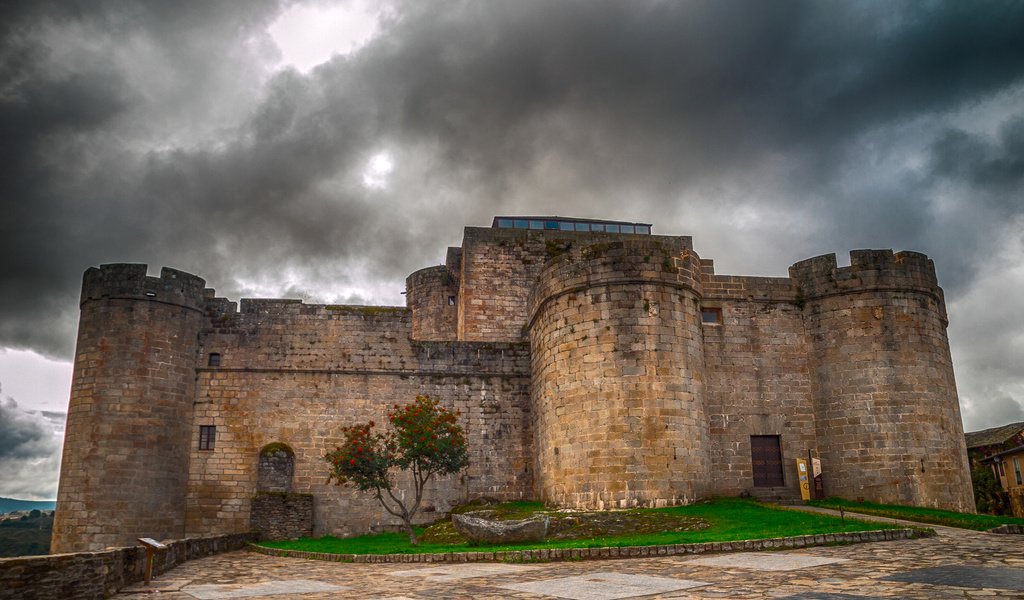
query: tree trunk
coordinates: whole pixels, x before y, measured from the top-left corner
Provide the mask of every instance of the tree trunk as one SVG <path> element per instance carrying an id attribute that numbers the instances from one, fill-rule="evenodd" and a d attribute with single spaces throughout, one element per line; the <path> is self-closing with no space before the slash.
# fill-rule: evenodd
<path id="1" fill-rule="evenodd" d="M 405 525 L 407 532 L 409 536 L 410 546 L 418 546 L 418 540 L 415 531 L 411 522 L 411 520 L 405 520 Z"/>

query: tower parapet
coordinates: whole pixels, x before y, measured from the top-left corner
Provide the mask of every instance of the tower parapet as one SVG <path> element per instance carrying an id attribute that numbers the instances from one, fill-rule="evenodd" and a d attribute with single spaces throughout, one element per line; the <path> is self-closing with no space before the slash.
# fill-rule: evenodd
<path id="1" fill-rule="evenodd" d="M 633 239 L 574 247 L 546 264 L 529 298 L 529 335 L 531 343 L 532 397 L 536 421 L 538 492 L 544 501 L 563 506 L 597 508 L 686 504 L 704 495 L 709 477 L 708 434 L 704 410 L 703 348 L 699 311 L 701 292 L 700 258 L 678 243 Z"/>
<path id="2" fill-rule="evenodd" d="M 911 251 L 895 252 L 887 250 L 854 250 L 850 252 L 851 266 L 838 268 L 835 254 L 827 254 L 795 263 L 790 269 L 790 276 L 799 284 L 804 300 L 817 299 L 829 296 L 870 291 L 881 293 L 894 292 L 917 293 L 932 297 L 941 313 L 942 319 L 946 320 L 943 292 L 938 285 L 933 261 L 924 254 Z"/>
<path id="3" fill-rule="evenodd" d="M 826 493 L 850 498 L 863 497 L 876 501 L 970 511 L 974 509 L 960 414 L 946 332 L 947 320 L 942 291 L 938 286 L 932 261 L 921 253 L 884 250 L 859 250 L 851 252 L 851 266 L 838 269 L 834 253 L 799 262 L 789 269 L 803 296 L 805 322 L 811 343 L 812 394 L 815 408 L 818 445 L 826 474 Z"/>
<path id="4" fill-rule="evenodd" d="M 206 301 L 205 280 L 197 276 L 179 270 L 163 267 L 159 277 L 147 276 L 147 264 L 108 264 L 90 268 L 84 273 L 81 300 L 84 305 L 88 300 L 115 299 L 132 299 L 158 302 L 195 310 L 202 310 Z"/>
<path id="5" fill-rule="evenodd" d="M 184 537 L 186 492 L 198 341 L 206 294 L 204 279 L 165 267 L 159 278 L 146 276 L 146 265 L 118 264 L 87 269 L 84 276 L 80 320 L 52 547 L 54 552 L 91 551 L 111 546 L 130 545 L 139 537 L 164 539 Z"/>

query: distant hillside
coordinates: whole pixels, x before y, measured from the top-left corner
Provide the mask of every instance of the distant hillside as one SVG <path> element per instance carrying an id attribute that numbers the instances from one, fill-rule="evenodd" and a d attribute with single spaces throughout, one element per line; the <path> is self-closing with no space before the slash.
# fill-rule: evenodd
<path id="1" fill-rule="evenodd" d="M 29 511 L 35 509 L 48 511 L 55 509 L 55 501 L 32 501 L 13 499 L 0 497 L 0 514 L 15 511 Z"/>
<path id="2" fill-rule="evenodd" d="M 52 533 L 53 517 L 46 511 L 38 517 L 32 517 L 25 515 L 17 519 L 8 519 L 0 522 L 0 557 L 10 557 L 32 555 L 44 555 L 49 553 L 50 542 Z"/>

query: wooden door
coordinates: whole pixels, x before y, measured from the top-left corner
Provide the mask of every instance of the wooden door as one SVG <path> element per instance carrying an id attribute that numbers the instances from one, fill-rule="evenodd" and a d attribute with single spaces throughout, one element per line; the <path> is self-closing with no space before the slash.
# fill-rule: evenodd
<path id="1" fill-rule="evenodd" d="M 780 435 L 759 435 L 751 437 L 751 447 L 754 487 L 783 487 L 784 483 Z"/>

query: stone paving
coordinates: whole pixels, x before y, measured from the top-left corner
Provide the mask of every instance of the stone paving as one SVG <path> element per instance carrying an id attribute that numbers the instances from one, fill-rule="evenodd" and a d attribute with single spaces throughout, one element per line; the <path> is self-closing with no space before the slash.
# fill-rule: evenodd
<path id="1" fill-rule="evenodd" d="M 155 582 L 174 581 L 158 594 L 127 591 L 116 596 L 117 600 L 195 600 L 199 598 L 249 598 L 319 600 L 346 598 L 365 600 L 552 598 L 612 600 L 621 598 L 831 600 L 989 598 L 1024 598 L 1024 536 L 992 534 L 937 527 L 937 538 L 800 549 L 773 553 L 756 552 L 710 555 L 530 564 L 526 565 L 493 563 L 431 565 L 335 563 L 234 552 L 188 562 L 163 575 Z M 218 592 L 231 595 L 210 596 Z"/>

